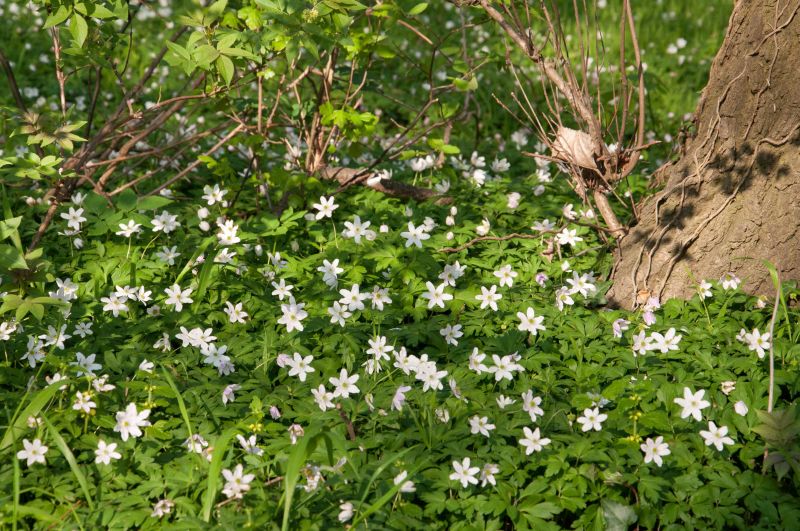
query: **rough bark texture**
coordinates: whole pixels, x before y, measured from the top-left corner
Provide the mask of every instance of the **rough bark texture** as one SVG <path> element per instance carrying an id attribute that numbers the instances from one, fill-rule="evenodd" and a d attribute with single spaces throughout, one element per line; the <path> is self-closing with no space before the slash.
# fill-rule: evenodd
<path id="1" fill-rule="evenodd" d="M 800 12 L 800 0 L 739 0 L 734 8 L 725 39 L 715 59 L 695 115 L 696 133 L 684 143 L 679 160 L 660 169 L 655 178 L 665 187 L 642 205 L 639 222 L 620 242 L 609 299 L 620 306 L 631 307 L 646 291 L 663 299 L 692 296 L 700 280 L 720 278 L 725 272 L 733 272 L 743 280 L 743 288 L 750 293 L 775 293 L 763 260 L 774 263 L 784 279 L 800 279 Z"/>

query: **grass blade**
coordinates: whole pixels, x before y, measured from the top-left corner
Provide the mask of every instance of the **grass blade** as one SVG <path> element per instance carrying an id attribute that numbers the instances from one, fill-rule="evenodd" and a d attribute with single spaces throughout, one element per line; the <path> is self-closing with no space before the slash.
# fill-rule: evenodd
<path id="1" fill-rule="evenodd" d="M 217 440 L 214 445 L 214 449 L 207 480 L 207 486 L 203 503 L 203 518 L 205 522 L 209 522 L 213 505 L 215 499 L 221 472 L 223 458 L 227 450 L 228 445 L 238 430 L 235 428 L 230 428 L 223 433 Z"/>
<path id="2" fill-rule="evenodd" d="M 193 432 L 189 416 L 183 399 L 174 381 L 166 368 L 162 365 L 162 374 L 170 387 L 175 394 L 179 409 L 182 417 L 187 427 L 190 440 L 193 436 Z"/>
<path id="3" fill-rule="evenodd" d="M 47 387 L 38 392 L 33 398 L 28 406 L 11 421 L 0 443 L 0 454 L 4 451 L 16 441 L 17 435 L 15 434 L 21 433 L 27 428 L 26 423 L 28 417 L 38 415 L 47 403 L 58 390 L 60 386 L 68 382 L 62 379 L 58 384 L 54 384 Z"/>
<path id="4" fill-rule="evenodd" d="M 289 518 L 295 489 L 298 481 L 298 477 L 302 465 L 306 460 L 309 451 L 309 445 L 313 451 L 312 440 L 315 444 L 318 434 L 312 437 L 306 436 L 301 438 L 289 457 L 284 478 L 284 493 L 283 497 L 284 501 L 284 509 L 281 529 L 284 531 L 289 531 Z"/>
<path id="5" fill-rule="evenodd" d="M 63 438 L 58 431 L 50 422 L 43 413 L 41 416 L 51 436 L 64 457 L 67 461 L 71 470 L 82 490 L 86 499 L 88 505 L 90 509 L 94 510 L 94 502 L 90 494 L 88 483 L 85 476 L 77 463 L 73 454 Z"/>

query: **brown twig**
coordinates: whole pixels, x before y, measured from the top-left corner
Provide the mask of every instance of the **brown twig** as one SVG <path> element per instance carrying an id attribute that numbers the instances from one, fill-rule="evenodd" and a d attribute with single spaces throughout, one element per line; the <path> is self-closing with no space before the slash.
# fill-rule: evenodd
<path id="1" fill-rule="evenodd" d="M 27 108 L 22 97 L 12 68 L 2 49 L 0 49 L 0 65 L 5 73 L 13 98 L 17 106 L 23 114 L 27 112 Z"/>
<path id="2" fill-rule="evenodd" d="M 356 441 L 356 433 L 353 425 L 351 420 L 343 410 L 341 404 L 336 404 L 336 408 L 338 411 L 340 417 L 345 424 L 348 434 L 348 438 L 352 441 Z"/>
<path id="3" fill-rule="evenodd" d="M 59 30 L 56 26 L 50 29 L 53 43 L 54 59 L 56 76 L 59 88 L 59 96 L 60 106 L 62 114 L 62 118 L 66 119 L 66 103 L 65 88 L 66 78 L 63 71 L 61 57 L 61 50 Z"/>
<path id="4" fill-rule="evenodd" d="M 218 142 L 180 172 L 161 185 L 144 195 L 149 196 L 159 193 L 162 190 L 170 186 L 185 176 L 202 163 L 201 158 L 209 156 L 232 139 L 244 129 L 243 125 L 239 124 L 226 135 Z"/>

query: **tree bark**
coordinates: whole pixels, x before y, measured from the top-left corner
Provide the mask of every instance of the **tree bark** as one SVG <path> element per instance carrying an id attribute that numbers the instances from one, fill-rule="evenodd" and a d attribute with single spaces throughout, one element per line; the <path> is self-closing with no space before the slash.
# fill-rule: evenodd
<path id="1" fill-rule="evenodd" d="M 800 12 L 800 0 L 738 0 L 733 10 L 725 38 L 713 64 L 695 114 L 695 134 L 686 140 L 676 161 L 659 169 L 654 178 L 664 188 L 641 204 L 639 223 L 619 242 L 609 298 L 610 303 L 630 308 L 647 293 L 664 299 L 691 296 L 702 279 L 717 279 L 729 271 L 741 278 L 745 291 L 758 294 L 775 293 L 763 260 L 773 262 L 784 279 L 800 279 Z"/>

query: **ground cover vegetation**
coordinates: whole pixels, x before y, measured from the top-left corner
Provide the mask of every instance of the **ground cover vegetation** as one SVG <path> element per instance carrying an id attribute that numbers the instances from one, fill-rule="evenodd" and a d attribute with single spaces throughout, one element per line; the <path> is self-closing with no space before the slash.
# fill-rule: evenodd
<path id="1" fill-rule="evenodd" d="M 234 1 L 201 2 L 42 1 L 26 3 L 0 0 L 0 61 L 9 90 L 0 92 L 0 172 L 3 214 L 0 223 L 0 398 L 0 523 L 13 529 L 292 528 L 592 529 L 789 528 L 799 519 L 800 449 L 797 289 L 766 262 L 776 289 L 770 298 L 747 295 L 747 280 L 727 271 L 697 280 L 693 298 L 662 300 L 645 291 L 632 311 L 607 304 L 614 236 L 636 214 L 634 204 L 652 191 L 651 173 L 676 154 L 732 10 L 729 1 L 658 0 L 641 5 L 599 0 L 573 14 L 573 2 L 530 3 L 531 34 L 550 24 L 556 38 L 520 50 L 510 32 L 480 2 Z M 535 51 L 573 59 L 575 87 L 599 101 L 608 175 L 626 173 L 613 186 L 589 178 L 563 133 L 548 145 L 542 133 L 576 126 L 574 99 L 551 89 L 535 60 Z M 618 28 L 638 32 L 637 60 Z"/>

